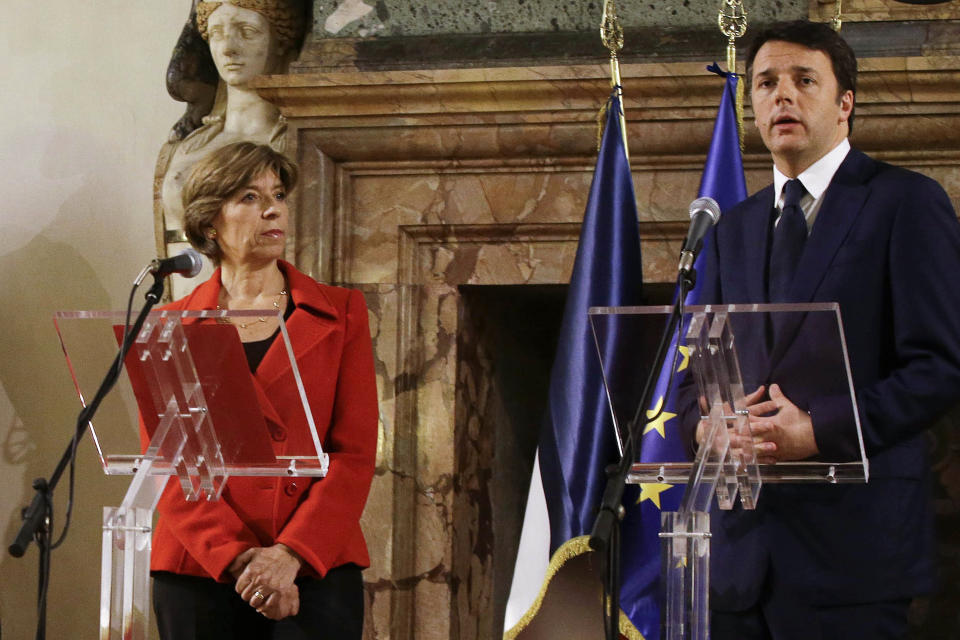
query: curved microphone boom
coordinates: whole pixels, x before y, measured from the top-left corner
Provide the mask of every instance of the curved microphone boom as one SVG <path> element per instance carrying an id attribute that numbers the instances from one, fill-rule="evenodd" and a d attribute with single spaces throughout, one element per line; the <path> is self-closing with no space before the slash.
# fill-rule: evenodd
<path id="1" fill-rule="evenodd" d="M 174 273 L 178 273 L 187 278 L 191 278 L 197 276 L 203 268 L 203 262 L 201 254 L 197 251 L 191 248 L 187 248 L 178 255 L 161 259 L 155 259 L 150 263 L 149 271 L 161 277 Z"/>
<path id="2" fill-rule="evenodd" d="M 690 204 L 689 211 L 691 220 L 687 235 L 682 248 L 678 268 L 679 273 L 690 273 L 696 258 L 703 246 L 703 239 L 709 229 L 719 221 L 721 213 L 720 205 L 712 198 L 708 197 L 699 197 Z"/>

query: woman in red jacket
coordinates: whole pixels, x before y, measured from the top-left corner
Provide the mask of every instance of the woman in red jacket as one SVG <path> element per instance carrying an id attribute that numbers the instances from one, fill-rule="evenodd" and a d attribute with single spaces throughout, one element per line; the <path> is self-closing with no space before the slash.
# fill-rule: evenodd
<path id="1" fill-rule="evenodd" d="M 276 310 L 282 311 L 320 440 L 330 459 L 326 478 L 230 478 L 219 501 L 187 502 L 177 482 L 170 481 L 158 505 L 160 516 L 153 540 L 154 606 L 162 638 L 329 638 L 358 639 L 362 636 L 363 604 L 361 568 L 370 564 L 359 522 L 374 471 L 378 419 L 373 361 L 366 306 L 360 292 L 320 284 L 282 260 L 289 217 L 286 196 L 297 180 L 297 167 L 269 147 L 243 142 L 225 146 L 198 162 L 183 188 L 184 226 L 191 243 L 219 266 L 214 275 L 168 309 L 264 309 L 264 316 L 236 325 L 255 383 L 261 385 L 282 418 L 288 409 L 289 420 L 271 429 L 275 452 L 302 451 L 312 441 L 304 420 L 285 398 L 271 397 L 272 381 L 291 372 L 284 345 L 273 345 L 280 331 Z"/>

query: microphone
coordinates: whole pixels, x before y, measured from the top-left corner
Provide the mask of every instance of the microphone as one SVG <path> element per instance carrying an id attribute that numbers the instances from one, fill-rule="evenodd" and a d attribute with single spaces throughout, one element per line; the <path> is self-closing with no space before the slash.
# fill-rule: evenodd
<path id="1" fill-rule="evenodd" d="M 192 278 L 199 274 L 203 266 L 203 262 L 201 254 L 197 251 L 191 248 L 187 248 L 178 255 L 161 259 L 154 259 L 150 264 L 148 268 L 150 272 L 155 274 L 160 277 L 175 273 L 178 273 L 187 278 Z"/>
<path id="2" fill-rule="evenodd" d="M 691 222 L 681 251 L 678 269 L 678 273 L 690 273 L 696 258 L 702 247 L 704 237 L 709 229 L 719 221 L 721 213 L 718 203 L 710 197 L 699 197 L 690 204 L 689 210 Z"/>

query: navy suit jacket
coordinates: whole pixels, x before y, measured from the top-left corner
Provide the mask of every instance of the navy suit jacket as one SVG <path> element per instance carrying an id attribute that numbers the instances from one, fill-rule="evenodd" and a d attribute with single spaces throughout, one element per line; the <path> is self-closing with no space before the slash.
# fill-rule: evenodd
<path id="1" fill-rule="evenodd" d="M 713 512 L 712 608 L 734 612 L 757 604 L 763 588 L 784 587 L 811 604 L 846 604 L 912 597 L 933 588 L 933 539 L 925 429 L 960 399 L 960 225 L 946 193 L 936 182 L 918 173 L 881 163 L 852 148 L 830 183 L 802 255 L 790 293 L 790 302 L 839 302 L 870 473 L 867 485 L 764 485 L 757 511 Z M 775 209 L 771 185 L 726 212 L 715 229 L 702 270 L 704 303 L 754 303 L 767 301 L 767 266 Z M 858 453 L 836 435 L 852 428 L 831 397 L 821 397 L 785 373 L 818 347 L 807 340 L 774 347 L 767 381 L 780 383 L 788 397 L 810 413 L 820 453 L 827 459 L 850 459 Z M 691 411 L 683 421 L 687 431 L 696 425 Z"/>

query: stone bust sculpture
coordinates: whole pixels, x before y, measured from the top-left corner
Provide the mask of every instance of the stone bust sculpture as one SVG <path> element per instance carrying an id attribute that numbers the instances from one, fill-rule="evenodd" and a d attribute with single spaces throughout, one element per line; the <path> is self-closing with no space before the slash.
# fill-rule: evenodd
<path id="1" fill-rule="evenodd" d="M 156 186 L 159 202 L 157 228 L 163 230 L 167 253 L 175 253 L 178 248 L 173 246 L 181 228 L 182 214 L 181 191 L 183 183 L 196 162 L 211 151 L 233 142 L 245 140 L 268 144 L 283 152 L 286 126 L 276 107 L 261 98 L 249 83 L 259 75 L 285 72 L 287 66 L 297 55 L 306 24 L 306 13 L 303 0 L 230 0 L 222 2 L 197 2 L 196 7 L 196 29 L 209 46 L 219 79 L 212 107 L 200 126 L 179 139 L 184 132 L 183 120 L 179 122 L 161 151 L 158 161 Z"/>

